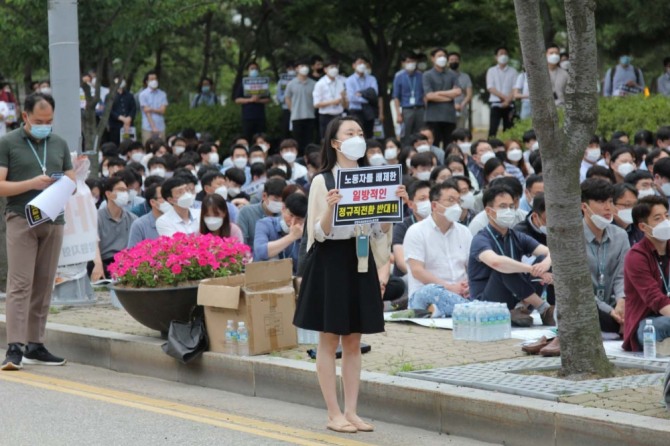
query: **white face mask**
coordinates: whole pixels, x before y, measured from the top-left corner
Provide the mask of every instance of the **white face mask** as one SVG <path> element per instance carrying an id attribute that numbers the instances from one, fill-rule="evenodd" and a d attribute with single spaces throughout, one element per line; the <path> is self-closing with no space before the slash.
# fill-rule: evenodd
<path id="1" fill-rule="evenodd" d="M 661 189 L 663 193 L 666 197 L 670 197 L 670 183 L 666 183 L 661 186 Z"/>
<path id="2" fill-rule="evenodd" d="M 290 164 L 294 163 L 297 157 L 296 153 L 292 151 L 286 151 L 281 154 L 281 155 L 284 160 Z"/>
<path id="3" fill-rule="evenodd" d="M 217 231 L 223 224 L 223 218 L 221 217 L 204 217 L 204 222 L 207 228 L 211 231 Z"/>
<path id="4" fill-rule="evenodd" d="M 333 67 L 328 69 L 327 74 L 329 77 L 333 78 L 337 77 L 339 73 L 339 69 L 335 67 Z"/>
<path id="5" fill-rule="evenodd" d="M 496 156 L 494 152 L 493 151 L 489 151 L 487 152 L 486 152 L 480 156 L 480 161 L 482 165 L 484 165 L 491 159 L 495 158 Z"/>
<path id="6" fill-rule="evenodd" d="M 590 162 L 593 163 L 597 162 L 600 158 L 601 154 L 601 152 L 600 148 L 589 148 L 586 150 L 586 154 L 585 159 Z"/>
<path id="7" fill-rule="evenodd" d="M 497 59 L 498 64 L 503 65 L 507 64 L 509 62 L 509 58 L 508 55 L 503 54 L 498 56 Z"/>
<path id="8" fill-rule="evenodd" d="M 339 150 L 346 158 L 352 161 L 357 161 L 365 155 L 366 147 L 366 143 L 364 138 L 359 136 L 355 136 L 341 142 L 341 146 Z"/>
<path id="9" fill-rule="evenodd" d="M 624 177 L 635 170 L 635 166 L 631 163 L 622 163 L 617 167 L 617 171 L 620 175 Z"/>
<path id="10" fill-rule="evenodd" d="M 417 203 L 415 203 L 416 207 L 416 213 L 422 218 L 426 218 L 430 215 L 432 210 L 431 203 L 429 200 L 424 200 L 426 201 L 421 201 Z"/>
<path id="11" fill-rule="evenodd" d="M 259 144 L 259 145 L 265 153 L 267 153 L 270 147 L 268 144 L 263 143 Z"/>
<path id="12" fill-rule="evenodd" d="M 365 73 L 367 68 L 365 64 L 363 63 L 361 63 L 356 66 L 356 70 L 359 74 L 363 74 Z"/>
<path id="13" fill-rule="evenodd" d="M 510 150 L 507 153 L 507 157 L 510 161 L 517 162 L 521 160 L 523 156 L 523 153 L 521 149 L 515 148 Z"/>
<path id="14" fill-rule="evenodd" d="M 182 195 L 181 195 L 177 201 L 177 205 L 183 209 L 187 209 L 191 207 L 195 201 L 195 195 L 189 192 L 186 192 Z"/>
<path id="15" fill-rule="evenodd" d="M 172 205 L 166 201 L 163 201 L 163 202 L 159 204 L 159 211 L 163 214 L 167 213 L 168 212 L 172 209 Z"/>
<path id="16" fill-rule="evenodd" d="M 397 158 L 398 149 L 394 147 L 389 147 L 391 148 L 386 148 L 384 152 L 384 158 L 387 160 L 392 160 Z"/>
<path id="17" fill-rule="evenodd" d="M 416 147 L 416 151 L 419 153 L 424 153 L 430 151 L 430 145 L 426 144 L 423 144 Z"/>
<path id="18" fill-rule="evenodd" d="M 277 168 L 281 170 L 285 173 L 288 173 L 288 170 L 286 166 L 284 165 L 278 165 Z"/>
<path id="19" fill-rule="evenodd" d="M 302 66 L 298 68 L 298 72 L 300 75 L 307 76 L 309 73 L 309 67 L 306 66 Z"/>
<path id="20" fill-rule="evenodd" d="M 154 176 L 165 177 L 166 171 L 166 169 L 162 168 L 155 168 L 150 170 L 150 175 Z"/>
<path id="21" fill-rule="evenodd" d="M 409 72 L 413 72 L 416 70 L 416 66 L 417 64 L 415 62 L 405 63 L 405 69 Z"/>
<path id="22" fill-rule="evenodd" d="M 495 221 L 498 226 L 505 228 L 511 228 L 514 226 L 516 219 L 516 215 L 514 209 L 500 209 L 496 211 L 496 216 Z"/>
<path id="23" fill-rule="evenodd" d="M 539 142 L 537 141 L 535 141 L 531 147 L 531 151 L 535 151 L 539 150 Z"/>
<path id="24" fill-rule="evenodd" d="M 405 163 L 407 168 L 411 168 L 411 158 L 407 158 Z"/>
<path id="25" fill-rule="evenodd" d="M 562 69 L 567 70 L 570 68 L 570 62 L 569 60 L 565 60 L 561 62 L 560 63 L 559 65 Z"/>
<path id="26" fill-rule="evenodd" d="M 239 169 L 244 169 L 247 165 L 247 158 L 239 157 L 240 158 L 235 158 L 233 161 L 234 166 Z"/>
<path id="27" fill-rule="evenodd" d="M 265 163 L 265 162 L 264 158 L 260 157 L 251 157 L 250 160 L 250 165 L 252 165 L 258 163 Z"/>
<path id="28" fill-rule="evenodd" d="M 640 199 L 644 197 L 649 196 L 655 195 L 653 188 L 649 188 L 647 189 L 643 189 L 638 191 L 638 199 Z"/>
<path id="29" fill-rule="evenodd" d="M 474 195 L 472 191 L 470 191 L 463 195 L 461 195 L 461 207 L 465 209 L 473 209 L 475 204 L 475 200 Z"/>
<path id="30" fill-rule="evenodd" d="M 194 188 L 195 194 L 199 194 L 203 189 L 202 190 L 202 186 L 200 182 L 198 182 L 195 186 L 195 190 Z"/>
<path id="31" fill-rule="evenodd" d="M 113 200 L 116 205 L 120 207 L 122 207 L 126 206 L 129 202 L 129 192 L 117 192 L 116 194 L 116 198 Z"/>
<path id="32" fill-rule="evenodd" d="M 462 213 L 462 208 L 457 204 L 455 204 L 451 206 L 446 208 L 443 213 L 444 217 L 451 222 L 458 222 L 459 219 Z"/>
<path id="33" fill-rule="evenodd" d="M 130 189 L 128 193 L 128 197 L 129 203 L 133 204 L 138 195 L 138 193 L 136 190 L 132 189 Z"/>
<path id="34" fill-rule="evenodd" d="M 158 84 L 159 85 L 157 80 L 152 80 L 148 82 L 148 87 L 154 90 L 158 88 Z"/>
<path id="35" fill-rule="evenodd" d="M 217 188 L 214 193 L 220 196 L 225 200 L 227 199 L 228 194 L 228 190 L 226 186 L 221 186 Z"/>
<path id="36" fill-rule="evenodd" d="M 228 189 L 228 196 L 230 196 L 232 198 L 237 196 L 240 192 L 240 188 L 238 187 L 231 187 L 229 188 Z"/>
<path id="37" fill-rule="evenodd" d="M 441 56 L 436 58 L 435 62 L 437 66 L 442 68 L 446 66 L 447 62 L 447 58 L 445 56 Z"/>
<path id="38" fill-rule="evenodd" d="M 290 230 L 290 228 L 282 216 L 279 219 L 279 223 L 282 231 L 284 234 L 288 234 Z"/>
<path id="39" fill-rule="evenodd" d="M 184 146 L 174 146 L 173 149 L 173 153 L 177 156 L 178 156 L 184 153 L 186 149 L 186 147 Z"/>
<path id="40" fill-rule="evenodd" d="M 426 171 L 421 171 L 423 172 L 417 172 L 416 174 L 416 178 L 419 180 L 424 181 L 428 181 L 430 178 L 430 172 Z"/>
<path id="41" fill-rule="evenodd" d="M 208 154 L 208 163 L 212 165 L 215 165 L 219 163 L 219 154 L 214 152 L 212 152 Z"/>
<path id="42" fill-rule="evenodd" d="M 556 54 L 551 54 L 547 56 L 547 62 L 550 64 L 555 65 L 559 63 L 560 59 L 560 55 Z"/>
<path id="43" fill-rule="evenodd" d="M 619 210 L 617 214 L 619 218 L 624 224 L 629 225 L 633 223 L 632 212 L 632 208 L 627 209 Z"/>
<path id="44" fill-rule="evenodd" d="M 374 154 L 368 158 L 368 161 L 371 166 L 378 166 L 386 164 L 385 160 L 384 155 L 377 153 L 376 153 Z"/>
<path id="45" fill-rule="evenodd" d="M 142 152 L 136 152 L 131 155 L 131 157 L 132 161 L 137 162 L 141 162 L 144 156 L 144 153 Z"/>
<path id="46" fill-rule="evenodd" d="M 666 241 L 670 240 L 670 220 L 665 220 L 660 223 L 652 229 L 652 237 L 662 241 Z"/>
<path id="47" fill-rule="evenodd" d="M 105 168 L 103 168 L 102 171 L 102 176 L 105 177 L 109 177 L 109 169 Z"/>
<path id="48" fill-rule="evenodd" d="M 279 201 L 269 200 L 268 199 L 267 208 L 272 214 L 278 214 L 283 208 L 283 203 Z"/>
<path id="49" fill-rule="evenodd" d="M 603 230 L 609 226 L 612 222 L 613 219 L 611 218 L 608 219 L 606 218 L 596 214 L 591 210 L 592 214 L 590 217 L 592 222 L 598 229 Z"/>
<path id="50" fill-rule="evenodd" d="M 458 143 L 460 149 L 463 154 L 471 154 L 471 143 L 468 142 Z"/>

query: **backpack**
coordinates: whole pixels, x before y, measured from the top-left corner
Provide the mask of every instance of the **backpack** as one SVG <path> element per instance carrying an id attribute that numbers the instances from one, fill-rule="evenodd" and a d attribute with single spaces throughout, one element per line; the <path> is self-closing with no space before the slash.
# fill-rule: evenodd
<path id="1" fill-rule="evenodd" d="M 306 214 L 304 219 L 305 223 L 299 251 L 297 272 L 296 277 L 302 277 L 307 263 L 308 263 L 308 257 L 313 251 L 313 245 L 308 253 L 307 251 L 308 237 L 307 227 L 308 215 Z M 335 188 L 335 179 L 332 171 L 325 171 L 327 172 L 322 172 L 327 190 L 329 191 Z"/>
<path id="2" fill-rule="evenodd" d="M 609 92 L 610 96 L 613 94 L 614 86 L 613 84 L 614 78 L 618 65 L 616 65 L 610 69 L 610 90 Z M 636 79 L 636 84 L 640 85 L 640 81 L 641 75 L 639 68 L 633 66 Z"/>

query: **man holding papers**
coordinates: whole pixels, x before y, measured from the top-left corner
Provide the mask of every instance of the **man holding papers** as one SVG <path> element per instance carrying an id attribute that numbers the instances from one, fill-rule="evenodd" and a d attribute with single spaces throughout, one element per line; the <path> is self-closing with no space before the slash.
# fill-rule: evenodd
<path id="1" fill-rule="evenodd" d="M 64 175 L 75 181 L 73 168 L 68 146 L 62 138 L 51 133 L 55 104 L 52 96 L 41 93 L 34 93 L 26 98 L 22 114 L 24 125 L 0 138 L 0 196 L 7 197 L 6 220 L 8 266 L 6 308 L 6 317 L 8 349 L 0 370 L 19 370 L 26 364 L 62 365 L 67 361 L 53 355 L 44 347 L 45 329 L 63 236 L 64 219 L 62 215 L 53 220 L 49 219 L 40 224 L 30 227 L 26 215 L 26 205 L 55 182 L 57 177 Z"/>

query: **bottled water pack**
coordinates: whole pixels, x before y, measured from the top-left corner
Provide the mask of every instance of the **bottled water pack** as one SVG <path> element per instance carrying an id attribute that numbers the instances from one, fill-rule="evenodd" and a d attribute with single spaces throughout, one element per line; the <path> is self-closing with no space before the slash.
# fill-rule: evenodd
<path id="1" fill-rule="evenodd" d="M 452 314 L 453 328 L 453 336 L 455 340 L 474 341 L 480 342 L 493 341 L 504 339 L 509 339 L 511 335 L 511 315 L 506 305 L 502 303 L 475 301 L 456 305 Z"/>

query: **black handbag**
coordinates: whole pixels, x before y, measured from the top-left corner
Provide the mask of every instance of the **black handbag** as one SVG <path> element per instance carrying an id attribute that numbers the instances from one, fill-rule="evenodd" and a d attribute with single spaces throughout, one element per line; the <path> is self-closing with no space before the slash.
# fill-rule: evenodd
<path id="1" fill-rule="evenodd" d="M 185 364 L 191 361 L 207 350 L 209 345 L 204 318 L 204 307 L 200 306 L 195 306 L 191 312 L 190 320 L 186 322 L 173 320 L 170 324 L 167 340 L 162 346 L 163 351 L 168 355 L 176 359 Z"/>

